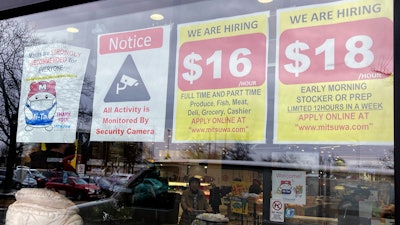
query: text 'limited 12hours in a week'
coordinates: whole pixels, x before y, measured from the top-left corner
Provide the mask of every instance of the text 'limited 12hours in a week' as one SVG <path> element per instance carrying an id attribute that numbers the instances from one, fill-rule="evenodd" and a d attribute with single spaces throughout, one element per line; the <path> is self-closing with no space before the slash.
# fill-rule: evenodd
<path id="1" fill-rule="evenodd" d="M 287 108 L 287 112 L 292 113 L 315 112 L 344 111 L 350 111 L 383 110 L 383 102 L 377 102 L 373 97 L 374 95 L 372 90 L 368 91 L 368 86 L 366 82 L 355 82 L 353 83 L 331 84 L 325 84 L 305 85 L 299 86 L 299 95 L 294 97 L 294 104 L 288 105 Z"/>
<path id="2" fill-rule="evenodd" d="M 300 96 L 295 96 L 295 104 L 287 106 L 287 112 L 297 114 L 297 123 L 294 125 L 301 131 L 310 131 L 357 130 L 368 130 L 373 124 L 370 119 L 371 112 L 384 110 L 384 103 L 374 99 L 373 89 L 369 90 L 367 82 L 354 82 L 356 83 L 334 84 L 321 84 L 315 85 L 299 86 L 299 90 Z M 337 122 L 342 121 L 341 124 Z"/>

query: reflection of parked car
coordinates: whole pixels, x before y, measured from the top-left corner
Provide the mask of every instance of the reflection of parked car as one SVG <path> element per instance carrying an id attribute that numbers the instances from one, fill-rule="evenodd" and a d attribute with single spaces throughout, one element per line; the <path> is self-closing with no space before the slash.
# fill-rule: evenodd
<path id="1" fill-rule="evenodd" d="M 172 193 L 168 192 L 168 182 L 160 176 L 158 169 L 155 166 L 141 171 L 131 178 L 123 187 L 124 191 L 120 192 L 115 192 L 110 198 L 79 204 L 77 206 L 85 224 L 97 225 L 104 224 L 135 224 L 137 223 L 149 225 L 162 224 L 177 224 L 179 211 L 180 197 L 179 193 Z M 141 190 L 140 186 L 151 186 L 155 189 L 154 194 L 144 195 L 145 199 L 138 201 L 135 200 L 136 191 Z"/>
<path id="2" fill-rule="evenodd" d="M 17 187 L 15 188 L 19 189 L 25 187 L 34 188 L 38 187 L 37 181 L 36 180 L 32 175 L 28 173 L 22 179 L 20 178 L 16 178 L 14 175 L 14 180 L 18 181 L 17 182 Z"/>
<path id="3" fill-rule="evenodd" d="M 14 178 L 18 181 L 20 182 L 22 187 L 45 187 L 45 185 L 48 180 L 48 178 L 44 176 L 41 172 L 36 169 L 32 169 L 28 167 L 20 166 L 18 166 L 14 171 Z"/>
<path id="4" fill-rule="evenodd" d="M 4 183 L 6 175 L 6 169 L 0 169 L 0 187 L 4 188 Z M 22 185 L 21 184 L 21 183 L 14 179 L 14 176 L 12 179 L 12 188 L 19 189 L 20 189 Z"/>
<path id="5" fill-rule="evenodd" d="M 95 179 L 96 185 L 100 188 L 103 194 L 105 194 L 106 197 L 110 197 L 113 193 L 113 189 L 112 191 L 113 186 L 111 182 L 107 179 L 103 177 L 98 177 L 96 178 Z"/>
<path id="6" fill-rule="evenodd" d="M 133 174 L 125 173 L 115 173 L 108 177 L 108 179 L 113 183 L 117 183 L 121 184 L 125 183 L 134 176 Z"/>
<path id="7" fill-rule="evenodd" d="M 119 188 L 118 184 L 113 184 L 108 178 L 100 176 L 96 177 L 82 178 L 85 179 L 89 183 L 93 183 L 97 185 L 101 190 L 101 191 L 106 197 L 110 197 L 114 192 L 119 190 Z"/>
<path id="8" fill-rule="evenodd" d="M 98 199 L 104 197 L 104 195 L 102 195 L 99 187 L 93 184 L 90 184 L 81 178 L 77 177 L 68 177 L 64 178 L 60 177 L 50 178 L 50 181 L 46 183 L 45 188 L 53 190 L 59 192 L 67 196 L 67 197 L 71 197 L 77 200 L 90 199 Z"/>
<path id="9" fill-rule="evenodd" d="M 111 188 L 112 192 L 131 192 L 131 190 L 126 188 L 126 183 L 127 185 L 128 180 L 121 179 L 123 180 L 119 180 L 113 183 L 112 184 Z"/>
<path id="10" fill-rule="evenodd" d="M 42 174 L 49 179 L 50 179 L 54 177 L 68 177 L 72 176 L 77 177 L 79 176 L 74 172 L 70 171 L 59 171 L 53 170 L 49 170 L 47 171 L 43 171 Z"/>

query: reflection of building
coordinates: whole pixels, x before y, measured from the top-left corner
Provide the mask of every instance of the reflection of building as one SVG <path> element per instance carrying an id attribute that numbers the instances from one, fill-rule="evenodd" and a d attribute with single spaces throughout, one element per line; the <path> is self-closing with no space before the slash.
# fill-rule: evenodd
<path id="1" fill-rule="evenodd" d="M 68 167 L 69 169 L 71 160 L 75 157 L 75 144 L 66 144 L 48 143 L 44 145 L 43 144 L 40 150 L 38 149 L 30 154 L 30 167 L 40 169 L 53 169 L 62 170 Z"/>
<path id="2" fill-rule="evenodd" d="M 99 169 L 104 170 L 106 174 L 109 174 L 117 172 L 124 173 L 133 173 L 135 170 L 135 165 L 139 164 L 142 160 L 142 156 L 146 154 L 143 153 L 143 147 L 144 147 L 142 143 L 120 142 L 95 142 L 91 144 L 91 148 L 86 153 L 84 149 L 82 153 L 86 158 L 83 159 L 87 166 L 85 170 L 89 173 L 94 169 Z M 150 151 L 146 145 L 145 147 L 146 151 Z"/>

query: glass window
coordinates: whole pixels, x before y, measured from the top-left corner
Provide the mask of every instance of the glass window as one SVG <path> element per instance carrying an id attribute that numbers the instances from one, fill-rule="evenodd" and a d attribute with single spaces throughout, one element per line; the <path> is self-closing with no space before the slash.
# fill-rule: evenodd
<path id="1" fill-rule="evenodd" d="M 301 0 L 281 1 L 234 0 L 146 1 L 106 0 L 45 11 L 0 21 L 0 40 L 2 80 L 0 101 L 3 105 L 1 137 L 7 140 L 0 164 L 9 169 L 26 166 L 63 181 L 73 176 L 92 178 L 98 189 L 83 187 L 88 196 L 96 196 L 100 201 L 74 193 L 74 201 L 85 224 L 122 223 L 142 222 L 146 224 L 190 224 L 194 221 L 233 224 L 247 221 L 266 224 L 276 222 L 299 224 L 359 224 L 390 223 L 394 218 L 394 46 L 393 1 L 330 0 L 320 1 Z M 15 187 L 10 179 L 8 187 L 2 180 L 3 188 Z M 192 187 L 193 177 L 199 185 Z"/>

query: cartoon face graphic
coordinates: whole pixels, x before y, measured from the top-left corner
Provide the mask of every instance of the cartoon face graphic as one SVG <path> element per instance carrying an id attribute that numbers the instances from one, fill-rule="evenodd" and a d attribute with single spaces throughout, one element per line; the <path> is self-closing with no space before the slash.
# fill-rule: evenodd
<path id="1" fill-rule="evenodd" d="M 28 132 L 34 128 L 44 128 L 49 131 L 53 129 L 52 123 L 56 110 L 57 101 L 56 100 L 56 92 L 55 88 L 56 86 L 56 82 L 52 80 L 53 81 L 45 81 L 35 82 L 31 83 L 30 87 L 30 91 L 25 105 L 25 118 L 26 126 L 25 128 Z"/>
<path id="2" fill-rule="evenodd" d="M 280 189 L 281 189 L 282 194 L 289 194 L 289 195 L 291 194 L 292 186 L 290 181 L 281 181 Z"/>

